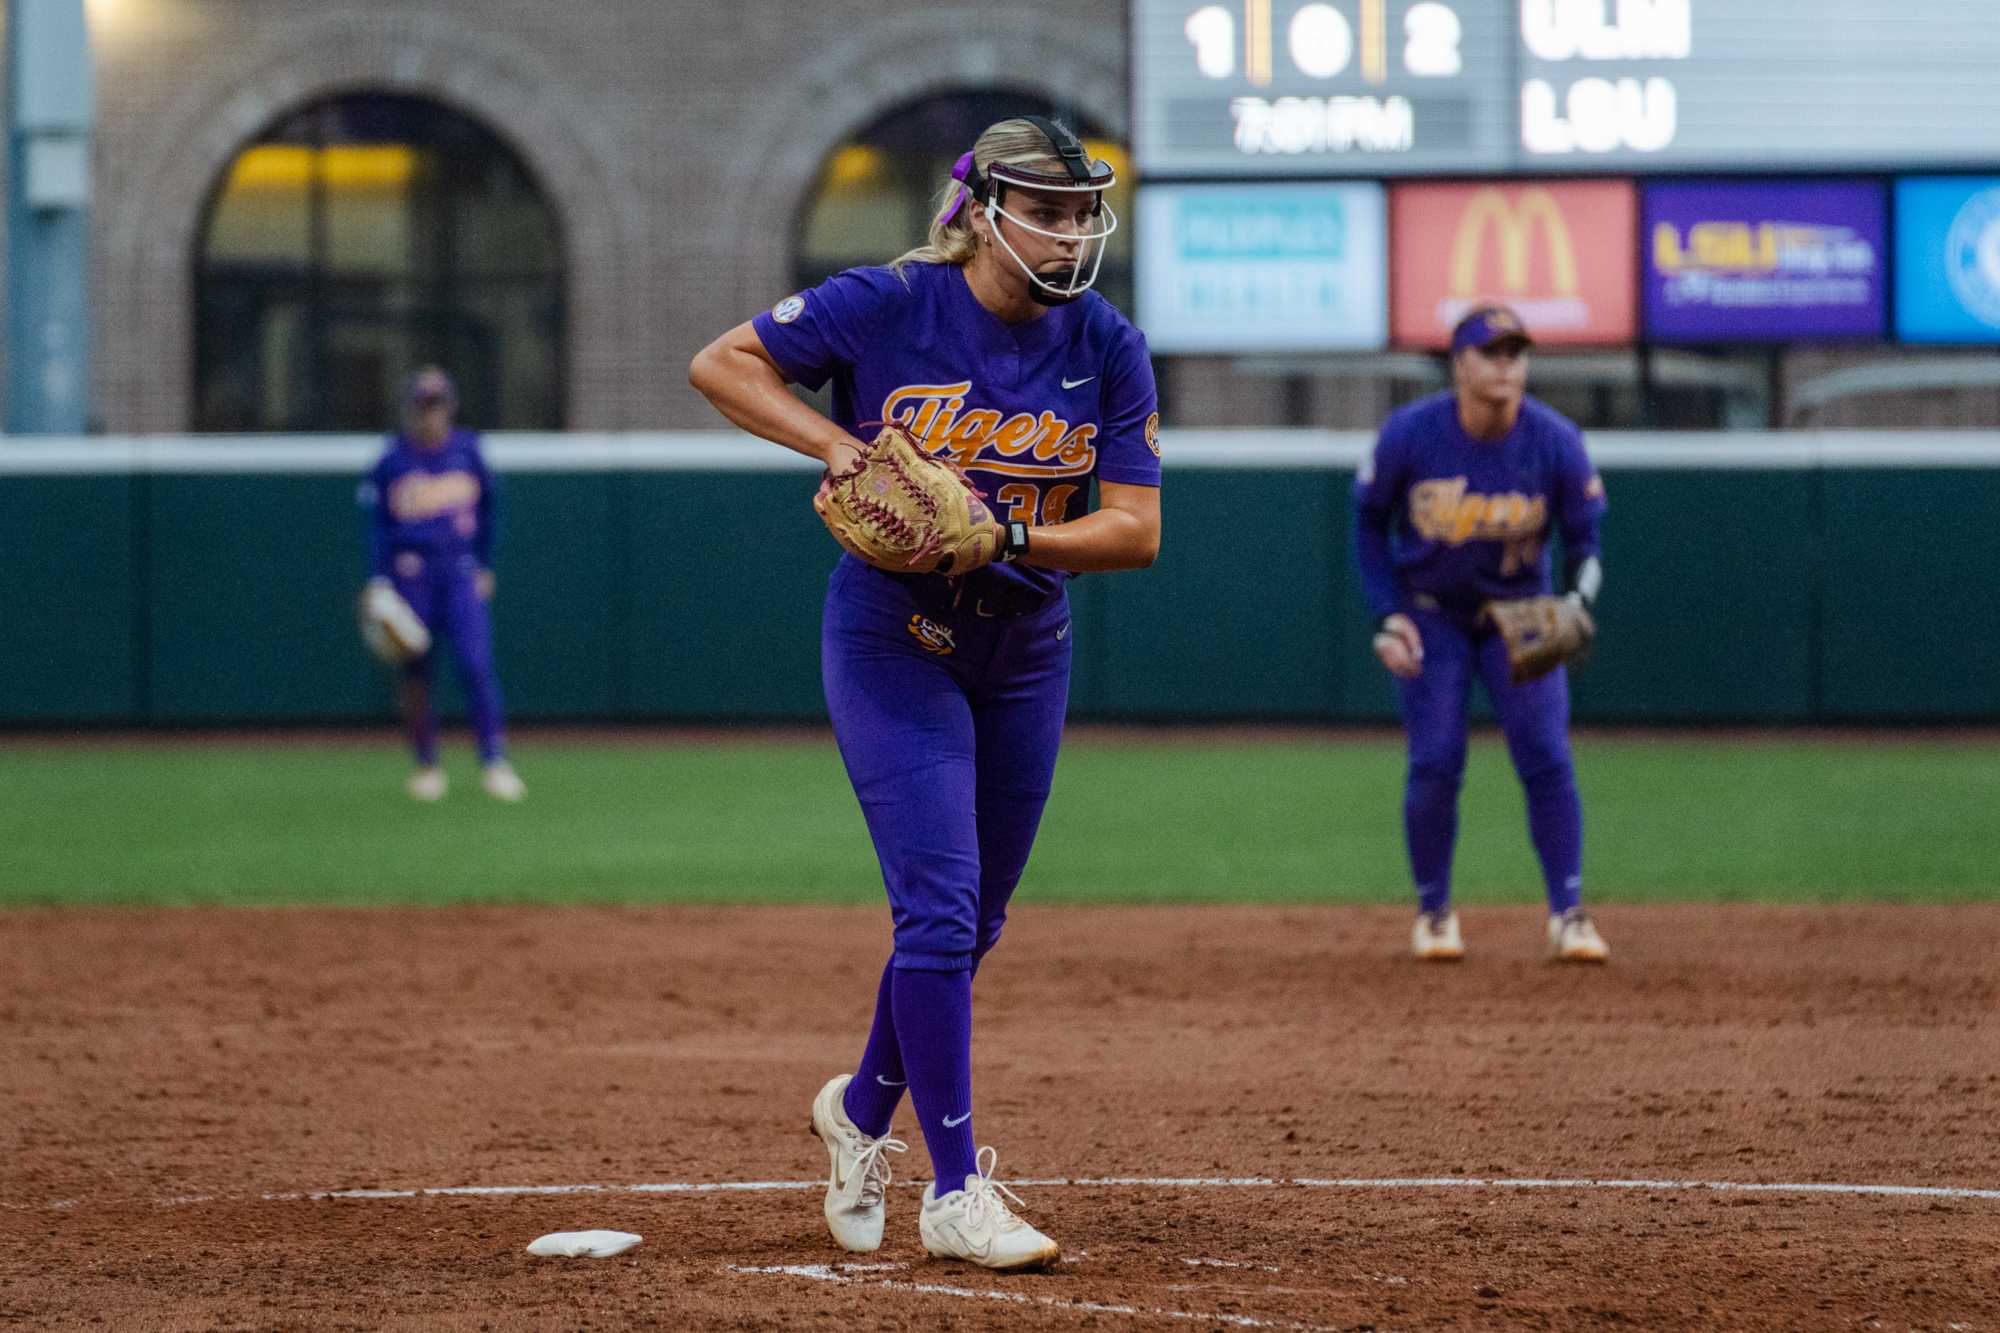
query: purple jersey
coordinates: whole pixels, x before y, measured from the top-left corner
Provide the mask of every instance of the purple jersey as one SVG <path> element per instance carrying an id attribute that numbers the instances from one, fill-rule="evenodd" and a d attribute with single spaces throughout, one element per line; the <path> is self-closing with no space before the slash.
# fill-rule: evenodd
<path id="1" fill-rule="evenodd" d="M 361 488 L 359 500 L 370 512 L 370 572 L 377 577 L 392 574 L 395 555 L 412 551 L 436 568 L 457 567 L 462 556 L 470 554 L 481 568 L 491 568 L 496 512 L 495 486 L 480 449 L 478 433 L 460 427 L 437 449 L 423 449 L 404 436 L 395 436 Z"/>
<path id="2" fill-rule="evenodd" d="M 978 303 L 957 265 L 917 263 L 899 275 L 883 267 L 851 269 L 754 317 L 753 330 L 786 378 L 814 390 L 833 380 L 832 420 L 858 436 L 864 422 L 891 421 L 906 425 L 931 451 L 958 461 L 1001 519 L 1056 524 L 1084 514 L 1091 480 L 1158 486 L 1160 475 L 1156 390 L 1144 336 L 1095 291 L 1023 324 L 1007 325 Z M 1060 571 L 1007 564 L 978 575 L 1054 593 L 1067 576 Z"/>
<path id="3" fill-rule="evenodd" d="M 1357 553 L 1369 609 L 1378 617 L 1409 608 L 1416 598 L 1426 598 L 1448 613 L 1472 614 L 1485 600 L 1523 597 L 1551 591 L 1547 538 L 1559 528 L 1570 562 L 1598 553 L 1598 525 L 1606 504 L 1603 486 L 1587 456 L 1578 426 L 1534 397 L 1525 397 L 1514 427 L 1500 441 L 1476 441 L 1460 425 L 1454 395 L 1442 392 L 1400 408 L 1385 422 L 1372 455 L 1361 464 L 1355 483 Z"/>

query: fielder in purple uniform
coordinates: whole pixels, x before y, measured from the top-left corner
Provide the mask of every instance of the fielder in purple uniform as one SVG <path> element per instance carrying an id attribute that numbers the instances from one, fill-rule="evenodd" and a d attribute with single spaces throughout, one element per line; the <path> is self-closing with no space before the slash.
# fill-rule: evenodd
<path id="1" fill-rule="evenodd" d="M 368 513 L 371 582 L 389 582 L 435 638 L 448 638 L 475 729 L 484 790 L 498 800 L 519 801 L 526 789 L 507 758 L 501 696 L 494 666 L 488 605 L 494 591 L 493 557 L 498 495 L 475 431 L 452 424 L 457 401 L 454 384 L 444 371 L 431 365 L 410 376 L 403 431 L 392 438 L 359 493 Z M 404 664 L 399 689 L 403 715 L 416 766 L 405 787 L 413 799 L 435 802 L 446 794 L 448 780 L 439 762 L 439 728 L 429 689 L 435 646 Z"/>
<path id="2" fill-rule="evenodd" d="M 1580 904 L 1582 820 L 1568 737 L 1569 695 L 1565 668 L 1523 684 L 1511 684 L 1505 642 L 1478 614 L 1487 602 L 1551 592 L 1550 535 L 1563 536 L 1566 594 L 1594 604 L 1601 581 L 1598 531 L 1606 496 L 1574 423 L 1525 392 L 1529 336 L 1514 311 L 1491 305 L 1470 311 L 1455 328 L 1451 342 L 1453 389 L 1402 407 L 1390 416 L 1355 482 L 1357 559 L 1369 609 L 1378 618 L 1373 650 L 1397 680 L 1409 751 L 1404 813 L 1408 853 L 1420 901 L 1412 948 L 1422 960 L 1452 960 L 1463 955 L 1462 933 L 1451 903 L 1451 869 L 1467 744 L 1467 704 L 1473 679 L 1484 682 L 1526 797 L 1530 835 L 1544 875 L 1549 912 L 1546 943 L 1552 958 L 1601 963 L 1609 951 Z"/>
<path id="3" fill-rule="evenodd" d="M 1160 527 L 1156 392 L 1144 337 L 1090 286 L 1116 220 L 1102 198 L 1113 172 L 1057 122 L 1024 117 L 990 126 L 957 164 L 926 243 L 885 267 L 848 270 L 724 334 L 694 359 L 690 379 L 736 425 L 842 470 L 852 466 L 868 422 L 902 422 L 933 452 L 959 461 L 1007 529 L 997 562 L 957 577 L 891 574 L 844 555 L 831 577 L 823 618 L 823 683 L 837 742 L 877 851 L 891 907 L 894 951 L 879 981 L 873 1026 L 855 1072 L 829 1080 L 815 1100 L 811 1119 L 831 1158 L 823 1212 L 836 1241 L 850 1251 L 875 1250 L 882 1238 L 892 1118 L 907 1085 L 936 1173 L 920 1207 L 919 1234 L 929 1253 L 1004 1270 L 1047 1265 L 1058 1247 L 1008 1209 L 1009 1191 L 993 1178 L 993 1148 L 975 1149 L 970 1052 L 973 975 L 997 941 L 1049 792 L 1066 706 L 1072 644 L 1065 586 L 1071 573 L 1146 567 L 1157 555 Z M 831 422 L 792 396 L 787 381 L 815 388 L 833 382 Z"/>

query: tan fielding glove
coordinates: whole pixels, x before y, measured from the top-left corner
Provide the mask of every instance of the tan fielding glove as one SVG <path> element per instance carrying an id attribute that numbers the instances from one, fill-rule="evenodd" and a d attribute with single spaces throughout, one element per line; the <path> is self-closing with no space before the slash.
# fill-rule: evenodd
<path id="1" fill-rule="evenodd" d="M 425 625 L 387 578 L 369 580 L 360 597 L 358 611 L 360 633 L 368 650 L 387 665 L 401 665 L 423 656 L 431 648 L 431 636 Z"/>
<path id="2" fill-rule="evenodd" d="M 961 470 L 924 452 L 909 430 L 892 423 L 883 426 L 852 469 L 824 477 L 812 505 L 840 546 L 868 564 L 890 571 L 962 575 L 991 562 L 1001 547 L 1003 529 Z"/>
<path id="3" fill-rule="evenodd" d="M 1586 654 L 1595 637 L 1595 624 L 1579 597 L 1543 596 L 1489 602 L 1481 608 L 1480 619 L 1492 622 L 1506 644 L 1512 682 L 1518 684 L 1539 678 L 1564 663 L 1576 660 Z"/>

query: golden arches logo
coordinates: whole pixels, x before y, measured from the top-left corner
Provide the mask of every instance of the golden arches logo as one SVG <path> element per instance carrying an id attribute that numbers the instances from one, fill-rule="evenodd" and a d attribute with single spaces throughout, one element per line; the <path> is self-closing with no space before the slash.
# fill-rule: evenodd
<path id="1" fill-rule="evenodd" d="M 1559 205 L 1545 188 L 1526 187 L 1512 203 L 1500 188 L 1484 187 L 1475 194 L 1462 214 L 1452 249 L 1450 279 L 1452 296 L 1471 301 L 1482 293 L 1480 263 L 1486 234 L 1490 228 L 1499 243 L 1502 291 L 1510 295 L 1525 295 L 1528 289 L 1530 246 L 1538 226 L 1546 244 L 1555 295 L 1576 296 L 1579 284 L 1576 259 L 1570 233 Z"/>

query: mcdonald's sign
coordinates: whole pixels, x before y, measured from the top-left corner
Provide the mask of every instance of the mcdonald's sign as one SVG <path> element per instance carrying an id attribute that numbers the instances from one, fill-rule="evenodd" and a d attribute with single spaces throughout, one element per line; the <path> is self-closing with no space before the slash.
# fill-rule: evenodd
<path id="1" fill-rule="evenodd" d="M 1614 344 L 1632 341 L 1636 327 L 1636 191 L 1629 181 L 1527 182 L 1460 185 L 1404 184 L 1391 188 L 1391 324 L 1393 341 L 1411 347 L 1442 348 L 1463 311 L 1485 300 L 1503 300 L 1519 311 L 1538 343 Z"/>

